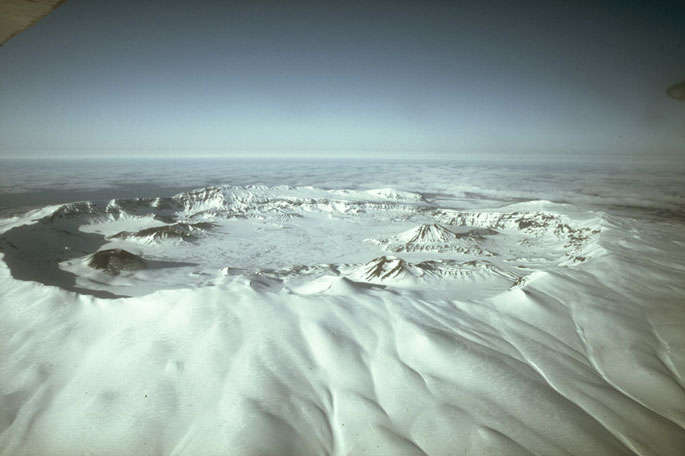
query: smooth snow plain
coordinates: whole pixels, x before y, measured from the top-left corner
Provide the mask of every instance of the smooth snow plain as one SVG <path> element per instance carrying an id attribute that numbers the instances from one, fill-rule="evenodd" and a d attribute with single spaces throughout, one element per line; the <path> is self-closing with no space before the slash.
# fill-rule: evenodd
<path id="1" fill-rule="evenodd" d="M 333 455 L 361 454 L 500 455 L 685 455 L 685 191 L 675 183 L 667 185 L 654 174 L 642 182 L 618 173 L 547 167 L 384 164 L 291 165 L 284 175 L 256 164 L 235 165 L 231 172 L 251 180 L 227 177 L 225 182 L 167 196 L 74 202 L 38 208 L 0 219 L 0 455 L 140 454 Z M 107 249 L 123 249 L 144 259 L 147 269 L 103 272 L 88 265 L 93 253 Z M 180 185 L 199 183 L 187 177 Z"/>

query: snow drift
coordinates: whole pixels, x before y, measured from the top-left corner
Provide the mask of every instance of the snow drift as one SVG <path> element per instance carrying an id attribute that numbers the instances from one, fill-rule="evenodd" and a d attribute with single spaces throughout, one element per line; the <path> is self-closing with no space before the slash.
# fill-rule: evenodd
<path id="1" fill-rule="evenodd" d="M 681 455 L 685 446 L 685 320 L 682 306 L 685 234 L 679 221 L 633 219 L 567 205 L 533 201 L 478 210 L 444 207 L 420 194 L 397 189 L 365 190 L 283 186 L 215 186 L 168 197 L 74 203 L 36 211 L 1 222 L 0 454 L 389 454 L 596 454 Z"/>

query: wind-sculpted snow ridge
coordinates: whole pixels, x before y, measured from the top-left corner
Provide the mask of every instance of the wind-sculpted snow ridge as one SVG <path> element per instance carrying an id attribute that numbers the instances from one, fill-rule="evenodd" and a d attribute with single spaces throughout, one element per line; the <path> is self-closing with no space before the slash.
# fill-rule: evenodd
<path id="1" fill-rule="evenodd" d="M 0 222 L 0 454 L 211 454 L 334 455 L 364 454 L 651 455 L 682 456 L 685 445 L 685 317 L 682 308 L 685 238 L 682 221 L 634 220 L 566 205 L 537 201 L 468 211 L 442 206 L 428 196 L 399 189 L 325 189 L 299 186 L 214 186 L 163 198 L 116 199 L 106 203 L 82 202 L 47 208 Z"/>

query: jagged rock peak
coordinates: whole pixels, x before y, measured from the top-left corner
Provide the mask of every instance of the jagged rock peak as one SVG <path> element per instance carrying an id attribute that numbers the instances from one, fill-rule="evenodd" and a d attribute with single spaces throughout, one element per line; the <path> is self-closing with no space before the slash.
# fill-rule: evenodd
<path id="1" fill-rule="evenodd" d="M 408 266 L 406 262 L 400 258 L 392 256 L 382 256 L 372 260 L 363 267 L 362 277 L 367 280 L 382 280 L 396 278 L 406 273 L 408 268 Z"/>

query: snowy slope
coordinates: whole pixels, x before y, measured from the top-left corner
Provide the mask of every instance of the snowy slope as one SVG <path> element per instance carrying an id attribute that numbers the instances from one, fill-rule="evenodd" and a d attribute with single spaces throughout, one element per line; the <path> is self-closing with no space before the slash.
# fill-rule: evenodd
<path id="1" fill-rule="evenodd" d="M 685 230 L 678 220 L 634 219 L 570 205 L 531 201 L 477 210 L 442 207 L 415 192 L 382 187 L 378 190 L 257 185 L 208 187 L 170 197 L 73 203 L 49 208 L 0 221 L 0 454 L 363 454 L 682 455 L 685 448 L 685 315 L 682 298 L 685 294 Z M 112 251 L 140 268 L 93 268 L 93 258 L 108 258 Z"/>

